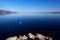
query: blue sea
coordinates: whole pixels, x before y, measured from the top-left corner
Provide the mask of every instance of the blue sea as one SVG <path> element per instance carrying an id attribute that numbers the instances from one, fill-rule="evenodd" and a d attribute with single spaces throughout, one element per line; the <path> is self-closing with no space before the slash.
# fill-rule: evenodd
<path id="1" fill-rule="evenodd" d="M 32 13 L 19 13 L 15 14 L 11 14 L 5 15 L 0 15 L 0 39 L 3 40 L 6 38 L 10 37 L 11 36 L 16 36 L 30 33 L 30 32 L 34 34 L 38 33 L 42 33 L 41 34 L 50 36 L 55 40 L 59 40 L 59 35 L 60 37 L 59 33 L 60 35 L 60 14 L 46 14 L 34 13 L 36 14 Z"/>

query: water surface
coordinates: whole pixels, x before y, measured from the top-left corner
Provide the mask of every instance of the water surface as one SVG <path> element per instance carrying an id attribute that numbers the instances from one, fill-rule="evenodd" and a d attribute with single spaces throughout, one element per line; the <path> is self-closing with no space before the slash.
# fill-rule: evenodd
<path id="1" fill-rule="evenodd" d="M 35 33 L 39 33 L 37 32 L 44 34 L 45 35 L 49 35 L 56 39 L 57 39 L 57 36 L 59 36 L 60 30 L 60 14 L 31 14 L 33 13 L 29 14 L 28 13 L 26 14 L 15 14 L 5 15 L 1 15 L 0 18 L 0 35 L 2 39 L 6 39 L 4 38 L 15 35 L 21 35 L 19 34 L 23 35 L 21 34 L 26 34 L 30 32 Z M 21 25 L 20 23 L 21 21 Z"/>

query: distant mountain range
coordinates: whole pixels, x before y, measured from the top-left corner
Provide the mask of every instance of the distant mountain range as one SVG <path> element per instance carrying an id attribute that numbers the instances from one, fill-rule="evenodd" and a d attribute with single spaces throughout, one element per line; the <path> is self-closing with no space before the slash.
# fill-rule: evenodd
<path id="1" fill-rule="evenodd" d="M 15 13 L 16 13 L 16 12 L 5 10 L 0 10 L 0 15 L 10 14 Z"/>
<path id="2" fill-rule="evenodd" d="M 46 14 L 60 14 L 60 12 L 27 12 L 29 11 L 25 12 L 17 12 L 5 10 L 0 10 L 0 15 L 10 14 L 15 13 L 35 13 Z"/>

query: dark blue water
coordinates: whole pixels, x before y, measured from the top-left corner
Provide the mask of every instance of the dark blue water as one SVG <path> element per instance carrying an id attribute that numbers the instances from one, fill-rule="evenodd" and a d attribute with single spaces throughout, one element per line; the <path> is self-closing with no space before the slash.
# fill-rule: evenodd
<path id="1" fill-rule="evenodd" d="M 60 32 L 60 15 L 52 14 L 43 14 L 45 15 L 41 14 L 39 15 L 1 15 L 0 18 L 0 36 L 1 40 L 3 40 L 8 37 L 18 35 L 16 36 L 20 35 L 27 34 L 30 32 L 34 34 L 37 33 L 42 33 L 40 34 L 51 36 L 54 40 L 58 40 L 60 35 L 59 36 Z M 20 23 L 21 21 L 21 25 Z"/>

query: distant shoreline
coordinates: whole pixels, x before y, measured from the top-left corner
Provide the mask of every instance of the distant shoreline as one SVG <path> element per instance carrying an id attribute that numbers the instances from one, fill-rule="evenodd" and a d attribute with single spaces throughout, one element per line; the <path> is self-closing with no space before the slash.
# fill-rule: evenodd
<path id="1" fill-rule="evenodd" d="M 0 15 L 10 14 L 15 13 L 36 13 L 47 14 L 60 14 L 60 12 L 36 12 L 32 11 L 28 12 L 30 11 L 24 12 L 17 12 L 13 11 L 15 12 L 6 10 L 0 10 Z"/>
<path id="2" fill-rule="evenodd" d="M 0 10 L 0 15 L 10 14 L 13 13 L 18 13 L 16 12 L 5 10 Z"/>

